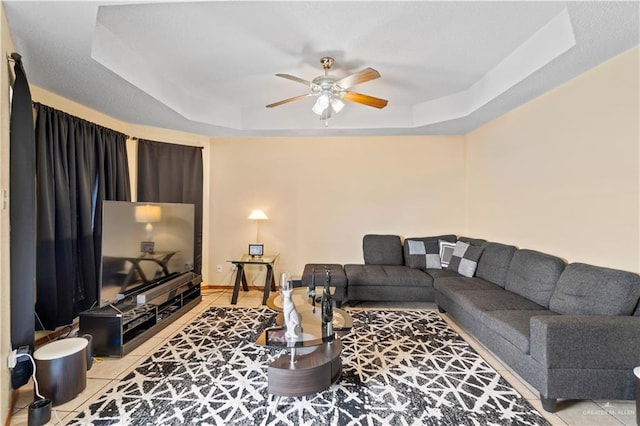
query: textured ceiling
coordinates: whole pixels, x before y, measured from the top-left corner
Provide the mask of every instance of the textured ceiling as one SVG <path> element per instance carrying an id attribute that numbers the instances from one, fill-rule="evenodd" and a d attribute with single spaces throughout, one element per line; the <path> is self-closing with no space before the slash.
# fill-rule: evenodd
<path id="1" fill-rule="evenodd" d="M 29 82 L 127 122 L 208 135 L 288 135 L 343 134 L 364 135 L 465 133 L 639 43 L 639 3 L 635 2 L 272 2 L 268 1 L 172 2 L 141 3 L 125 2 L 3 1 L 17 52 L 22 53 Z M 337 61 L 330 73 L 339 78 L 370 66 L 380 72 L 381 78 L 352 87 L 355 91 L 390 100 L 387 107 L 380 110 L 350 102 L 324 126 L 312 111 L 313 97 L 269 109 L 264 105 L 308 92 L 307 86 L 274 76 L 283 72 L 309 80 L 322 74 L 320 57 L 330 55 Z"/>

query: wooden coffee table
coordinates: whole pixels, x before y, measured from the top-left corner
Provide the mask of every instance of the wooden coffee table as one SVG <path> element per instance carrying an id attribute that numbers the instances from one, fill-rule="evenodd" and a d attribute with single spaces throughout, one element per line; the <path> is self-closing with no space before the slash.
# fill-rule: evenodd
<path id="1" fill-rule="evenodd" d="M 314 394 L 326 389 L 340 378 L 341 370 L 341 363 L 340 356 L 342 349 L 342 343 L 336 333 L 349 331 L 352 326 L 352 319 L 345 310 L 333 308 L 333 332 L 327 333 L 322 326 L 320 305 L 316 302 L 315 311 L 307 292 L 307 287 L 294 289 L 292 293 L 292 300 L 300 316 L 302 327 L 302 335 L 295 342 L 287 341 L 284 337 L 285 328 L 282 314 L 278 315 L 276 322 L 277 326 L 265 329 L 255 342 L 260 345 L 287 349 L 288 353 L 280 356 L 268 367 L 268 393 L 277 396 L 302 396 Z M 273 293 L 267 301 L 267 306 L 282 313 L 282 299 L 280 293 Z M 319 286 L 316 294 L 321 294 L 322 290 Z"/>

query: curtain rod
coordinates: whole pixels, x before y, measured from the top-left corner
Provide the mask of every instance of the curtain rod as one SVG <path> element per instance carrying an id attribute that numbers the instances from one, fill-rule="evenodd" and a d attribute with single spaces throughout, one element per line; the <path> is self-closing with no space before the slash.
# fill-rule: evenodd
<path id="1" fill-rule="evenodd" d="M 128 138 L 129 136 L 119 131 L 112 129 L 100 124 L 90 121 L 67 112 L 45 104 L 36 101 L 32 101 L 32 104 L 34 107 L 38 105 L 44 108 L 47 108 L 64 114 L 70 117 L 72 117 L 80 121 L 108 131 L 113 132 Z"/>
<path id="2" fill-rule="evenodd" d="M 158 143 L 169 144 L 180 146 L 194 147 L 202 149 L 204 147 L 198 146 L 193 146 L 189 145 L 177 144 L 169 142 L 161 142 L 144 139 L 140 139 L 139 137 L 128 135 L 113 129 L 108 128 L 99 124 L 91 122 L 91 121 L 78 117 L 66 112 L 44 104 L 35 101 L 31 103 L 35 106 L 36 105 L 40 105 L 46 108 L 49 108 L 63 113 L 73 117 L 77 119 L 93 125 L 122 135 L 129 139 L 136 141 L 144 140 L 150 142 Z M 10 60 L 15 61 L 12 57 Z M 9 55 L 6 56 L 9 58 Z"/>
<path id="3" fill-rule="evenodd" d="M 131 137 L 139 141 L 151 142 L 152 143 L 167 145 L 173 145 L 179 147 L 198 148 L 202 150 L 204 148 L 203 146 L 191 145 L 183 144 L 172 142 L 167 142 L 157 141 L 146 139 L 142 139 L 135 137 Z"/>
<path id="4" fill-rule="evenodd" d="M 11 62 L 16 62 L 21 61 L 21 57 L 22 58 L 20 54 L 16 52 L 12 52 L 11 54 L 7 54 L 6 56 L 8 61 Z"/>

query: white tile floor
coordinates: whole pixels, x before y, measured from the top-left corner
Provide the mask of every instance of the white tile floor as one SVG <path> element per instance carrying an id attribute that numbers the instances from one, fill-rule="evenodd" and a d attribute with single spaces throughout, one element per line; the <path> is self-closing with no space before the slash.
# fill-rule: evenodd
<path id="1" fill-rule="evenodd" d="M 49 425 L 62 424 L 69 421 L 82 411 L 98 397 L 141 363 L 145 358 L 198 315 L 210 306 L 230 306 L 231 289 L 203 291 L 203 298 L 201 303 L 142 345 L 123 358 L 113 358 L 95 359 L 92 368 L 87 373 L 87 385 L 85 390 L 73 400 L 54 408 L 52 419 Z M 554 415 L 546 412 L 541 408 L 538 392 L 521 379 L 507 367 L 489 353 L 486 349 L 454 323 L 444 314 L 444 319 L 495 369 L 519 392 L 553 425 L 576 425 L 587 426 L 624 425 L 631 426 L 635 425 L 635 401 L 559 401 L 558 410 Z M 33 400 L 33 388 L 31 383 L 19 389 L 11 425 L 27 425 L 28 417 L 26 408 Z M 356 308 L 395 309 L 435 309 L 435 305 L 427 303 L 365 303 Z M 247 293 L 241 291 L 236 306 L 257 307 L 261 305 L 262 291 L 251 290 Z"/>

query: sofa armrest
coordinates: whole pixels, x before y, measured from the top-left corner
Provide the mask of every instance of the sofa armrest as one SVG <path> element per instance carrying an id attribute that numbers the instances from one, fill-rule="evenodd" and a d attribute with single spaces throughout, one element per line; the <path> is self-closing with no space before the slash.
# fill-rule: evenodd
<path id="1" fill-rule="evenodd" d="M 530 350 L 532 358 L 547 368 L 560 369 L 581 369 L 585 368 L 600 369 L 631 369 L 640 365 L 640 317 L 634 316 L 615 316 L 560 315 L 556 316 L 540 316 L 532 317 L 530 323 Z"/>

